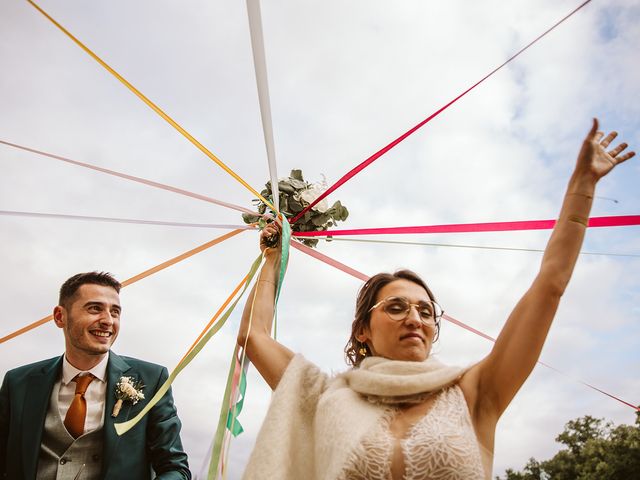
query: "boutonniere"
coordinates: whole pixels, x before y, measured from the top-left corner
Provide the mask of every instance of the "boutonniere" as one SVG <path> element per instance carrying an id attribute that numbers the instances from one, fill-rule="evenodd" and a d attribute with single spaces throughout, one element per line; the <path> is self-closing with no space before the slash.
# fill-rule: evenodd
<path id="1" fill-rule="evenodd" d="M 116 402 L 112 413 L 112 417 L 117 417 L 120 411 L 124 401 L 129 401 L 134 405 L 140 400 L 145 398 L 142 392 L 144 386 L 141 381 L 136 381 L 131 377 L 123 376 L 117 384 L 115 390 Z"/>

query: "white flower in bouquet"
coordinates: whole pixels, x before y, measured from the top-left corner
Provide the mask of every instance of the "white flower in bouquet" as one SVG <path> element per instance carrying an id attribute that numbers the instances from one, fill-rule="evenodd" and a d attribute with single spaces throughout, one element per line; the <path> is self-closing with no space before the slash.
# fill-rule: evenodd
<path id="1" fill-rule="evenodd" d="M 308 205 L 312 203 L 327 190 L 326 180 L 322 182 L 318 182 L 311 185 L 305 190 L 301 191 L 298 195 L 300 199 Z M 324 214 L 329 208 L 328 202 L 325 198 L 312 207 L 312 209 Z"/>

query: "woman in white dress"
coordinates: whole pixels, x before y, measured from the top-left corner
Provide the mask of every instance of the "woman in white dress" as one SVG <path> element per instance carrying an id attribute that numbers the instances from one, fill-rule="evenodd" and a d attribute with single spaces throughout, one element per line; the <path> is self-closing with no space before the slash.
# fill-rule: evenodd
<path id="1" fill-rule="evenodd" d="M 333 378 L 271 337 L 275 290 L 279 270 L 280 248 L 264 248 L 264 240 L 280 233 L 274 224 L 268 225 L 261 234 L 261 245 L 266 261 L 246 306 L 238 342 L 275 394 L 245 473 L 246 479 L 407 480 L 430 479 L 491 479 L 495 429 L 498 420 L 536 364 L 562 295 L 571 277 L 583 241 L 597 182 L 616 166 L 634 156 L 625 143 L 609 148 L 617 133 L 602 134 L 596 119 L 582 146 L 560 212 L 543 257 L 539 273 L 509 316 L 489 355 L 466 370 L 444 366 L 429 356 L 438 334 L 441 311 L 431 291 L 417 275 L 409 271 L 374 275 L 359 291 L 352 334 L 345 350 L 348 361 L 354 368 Z"/>

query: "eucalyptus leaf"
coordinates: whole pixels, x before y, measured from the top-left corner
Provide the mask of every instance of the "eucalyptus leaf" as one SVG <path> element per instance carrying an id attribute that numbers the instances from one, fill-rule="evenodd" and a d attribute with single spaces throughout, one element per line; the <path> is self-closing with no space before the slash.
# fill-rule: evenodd
<path id="1" fill-rule="evenodd" d="M 312 248 L 316 247 L 318 241 L 317 239 L 305 238 L 300 241 L 305 245 Z"/>
<path id="2" fill-rule="evenodd" d="M 288 196 L 281 196 L 280 206 L 280 210 L 282 211 L 289 212 Z"/>
<path id="3" fill-rule="evenodd" d="M 281 192 L 280 195 L 280 209 L 281 211 L 286 210 L 290 210 L 287 208 L 283 208 L 283 205 L 286 205 L 287 202 L 290 197 L 287 193 L 283 192 Z"/>
<path id="4" fill-rule="evenodd" d="M 294 213 L 297 213 L 303 210 L 303 205 L 298 201 L 294 198 L 293 197 L 289 199 L 289 206 L 290 210 Z"/>
<path id="5" fill-rule="evenodd" d="M 248 224 L 254 223 L 258 221 L 261 217 L 258 215 L 247 213 L 243 213 L 242 216 L 243 221 Z"/>
<path id="6" fill-rule="evenodd" d="M 312 219 L 312 223 L 317 226 L 322 226 L 326 224 L 329 220 L 330 219 L 329 215 L 323 214 L 319 215 Z"/>
<path id="7" fill-rule="evenodd" d="M 285 192 L 291 194 L 295 193 L 295 188 L 291 185 L 289 181 L 285 180 L 280 180 L 278 183 L 278 187 L 281 192 Z"/>
<path id="8" fill-rule="evenodd" d="M 294 179 L 301 181 L 304 181 L 302 170 L 298 169 L 292 169 L 290 175 L 291 178 Z"/>
<path id="9" fill-rule="evenodd" d="M 306 189 L 308 186 L 306 182 L 293 178 L 289 178 L 289 182 L 291 186 L 298 190 Z"/>

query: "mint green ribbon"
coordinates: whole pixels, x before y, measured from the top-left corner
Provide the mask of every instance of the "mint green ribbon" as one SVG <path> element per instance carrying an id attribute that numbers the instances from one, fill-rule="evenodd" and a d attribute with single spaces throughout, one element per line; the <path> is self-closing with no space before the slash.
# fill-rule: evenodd
<path id="1" fill-rule="evenodd" d="M 248 363 L 245 363 L 245 366 L 240 374 L 239 391 L 239 400 L 229 412 L 227 423 L 227 429 L 236 437 L 244 431 L 240 423 L 237 418 L 241 412 L 243 407 L 247 383 L 246 374 Z"/>
<path id="2" fill-rule="evenodd" d="M 229 405 L 234 376 L 238 363 L 237 359 L 240 346 L 236 345 L 227 378 L 223 403 L 221 407 L 216 433 L 214 439 L 207 477 L 208 480 L 215 480 L 219 468 L 225 430 L 229 430 L 234 437 L 242 433 L 243 429 L 238 419 L 243 407 L 247 385 L 246 370 L 249 365 L 247 361 L 240 374 L 239 389 L 239 400 L 231 409 Z M 276 308 L 287 268 L 289 256 L 291 236 L 291 226 L 283 215 L 281 239 L 282 250 L 278 283 L 274 303 Z M 276 338 L 277 330 L 277 308 L 274 309 L 274 338 Z"/>
<path id="3" fill-rule="evenodd" d="M 277 307 L 277 305 L 281 291 L 288 263 L 292 230 L 290 225 L 285 216 L 283 214 L 281 241 L 282 249 L 280 266 L 280 270 L 276 294 L 275 301 L 275 307 Z M 274 339 L 277 339 L 277 308 L 274 309 L 274 327 L 273 331 Z"/>
<path id="4" fill-rule="evenodd" d="M 185 367 L 189 364 L 208 342 L 224 325 L 240 299 L 244 294 L 248 286 L 255 275 L 262 260 L 262 256 L 258 256 L 251 266 L 247 280 L 241 293 L 225 312 L 222 316 L 200 340 L 184 359 L 176 367 L 171 373 L 165 382 L 139 414 L 131 420 L 113 425 L 118 435 L 122 435 L 135 426 L 167 392 L 174 380 Z"/>

